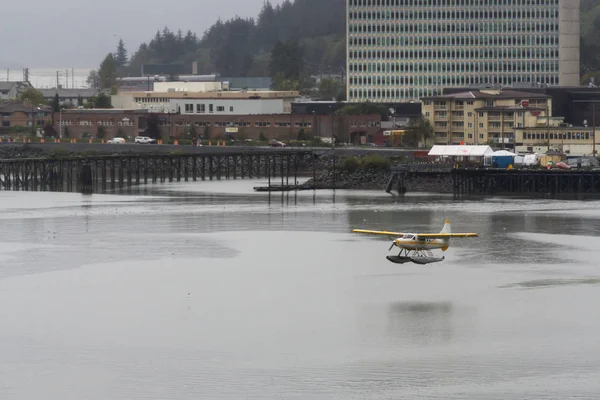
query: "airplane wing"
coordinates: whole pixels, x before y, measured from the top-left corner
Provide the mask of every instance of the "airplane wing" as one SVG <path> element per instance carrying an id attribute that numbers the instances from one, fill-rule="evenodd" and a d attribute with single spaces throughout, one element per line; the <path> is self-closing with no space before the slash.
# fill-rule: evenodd
<path id="1" fill-rule="evenodd" d="M 361 229 L 355 229 L 351 232 L 358 233 L 373 234 L 377 235 L 396 236 L 396 237 L 405 235 L 404 234 L 404 233 L 399 232 L 383 231 L 367 230 Z"/>
<path id="2" fill-rule="evenodd" d="M 417 234 L 418 238 L 444 238 L 457 237 L 461 238 L 470 237 L 478 237 L 478 233 L 430 233 L 428 234 Z"/>

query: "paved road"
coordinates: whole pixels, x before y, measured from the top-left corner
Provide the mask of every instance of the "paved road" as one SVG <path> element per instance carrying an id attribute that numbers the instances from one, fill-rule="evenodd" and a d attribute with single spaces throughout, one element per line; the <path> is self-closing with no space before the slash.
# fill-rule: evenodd
<path id="1" fill-rule="evenodd" d="M 174 145 L 165 144 L 159 145 L 147 145 L 130 143 L 122 144 L 78 143 L 31 143 L 26 146 L 32 148 L 41 149 L 51 152 L 58 149 L 62 149 L 71 152 L 78 152 L 93 151 L 106 153 L 137 152 L 141 153 L 172 152 L 183 152 L 192 154 L 213 153 L 238 151 L 241 153 L 273 151 L 274 152 L 302 150 L 312 150 L 318 154 L 322 154 L 330 152 L 332 148 L 316 147 L 302 147 L 272 148 L 268 146 L 196 146 Z M 377 154 L 388 156 L 394 156 L 411 155 L 415 149 L 402 149 L 379 147 L 340 147 L 335 149 L 336 154 L 343 155 L 354 155 Z M 21 143 L 5 143 L 0 143 L 0 149 L 14 147 L 19 148 L 24 145 Z"/>

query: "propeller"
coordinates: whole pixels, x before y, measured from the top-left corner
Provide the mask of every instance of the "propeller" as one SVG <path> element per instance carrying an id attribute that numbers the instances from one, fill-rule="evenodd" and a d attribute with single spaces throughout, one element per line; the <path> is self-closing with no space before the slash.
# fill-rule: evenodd
<path id="1" fill-rule="evenodd" d="M 392 243 L 392 244 L 388 250 L 389 251 L 391 251 L 395 244 L 394 240 Z"/>

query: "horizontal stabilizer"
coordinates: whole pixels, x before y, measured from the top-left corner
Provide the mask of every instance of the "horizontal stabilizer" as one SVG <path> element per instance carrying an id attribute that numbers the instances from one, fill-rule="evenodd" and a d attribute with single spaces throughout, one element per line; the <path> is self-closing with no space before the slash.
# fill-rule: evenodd
<path id="1" fill-rule="evenodd" d="M 395 236 L 403 236 L 404 234 L 405 233 L 397 232 L 383 231 L 367 230 L 359 229 L 355 229 L 351 232 L 357 233 L 374 234 L 380 235 Z"/>

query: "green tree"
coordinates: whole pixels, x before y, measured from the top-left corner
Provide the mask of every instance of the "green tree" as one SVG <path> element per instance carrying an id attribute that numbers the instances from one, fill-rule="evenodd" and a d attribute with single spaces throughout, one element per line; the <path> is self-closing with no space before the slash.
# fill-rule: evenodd
<path id="1" fill-rule="evenodd" d="M 122 76 L 124 73 L 129 61 L 128 58 L 128 53 L 125 47 L 124 43 L 121 38 L 118 43 L 117 50 L 114 56 L 115 63 L 117 74 Z"/>
<path id="2" fill-rule="evenodd" d="M 60 99 L 58 93 L 56 93 L 53 99 L 52 106 L 52 112 L 55 113 L 59 112 L 60 110 Z"/>
<path id="3" fill-rule="evenodd" d="M 104 109 L 113 108 L 112 104 L 111 103 L 111 98 L 104 93 L 105 92 L 100 92 L 95 96 L 91 98 L 88 102 L 87 108 L 95 108 Z"/>
<path id="4" fill-rule="evenodd" d="M 21 93 L 19 98 L 21 102 L 27 103 L 32 106 L 38 106 L 44 104 L 44 97 L 42 93 L 38 90 L 32 87 L 29 87 Z"/>
<path id="5" fill-rule="evenodd" d="M 98 72 L 99 84 L 99 89 L 108 89 L 112 90 L 116 86 L 117 72 L 117 66 L 114 58 L 112 54 L 108 54 L 100 65 Z"/>
<path id="6" fill-rule="evenodd" d="M 271 60 L 269 66 L 270 76 L 275 77 L 281 74 L 286 80 L 299 81 L 300 79 L 300 75 L 303 70 L 303 64 L 304 66 L 302 50 L 297 41 L 289 41 L 285 42 L 277 41 L 271 52 Z"/>
<path id="7" fill-rule="evenodd" d="M 106 130 L 104 126 L 98 126 L 96 136 L 98 139 L 102 139 L 104 138 L 106 134 Z"/>
<path id="8" fill-rule="evenodd" d="M 377 114 L 381 115 L 382 120 L 387 120 L 389 117 L 389 112 L 387 108 L 383 105 L 377 104 L 367 101 L 366 102 L 349 104 L 339 109 L 334 113 L 337 115 L 372 115 Z"/>
<path id="9" fill-rule="evenodd" d="M 145 135 L 157 140 L 161 139 L 160 123 L 160 119 L 156 113 L 150 113 L 146 119 L 146 124 Z"/>
<path id="10" fill-rule="evenodd" d="M 411 118 L 407 126 L 407 132 L 403 140 L 405 145 L 412 146 L 418 146 L 420 141 L 424 147 L 427 147 L 427 139 L 433 136 L 433 128 L 429 120 L 422 115 L 415 118 Z"/>
<path id="11" fill-rule="evenodd" d="M 96 70 L 91 70 L 87 78 L 86 82 L 89 87 L 95 89 L 100 89 L 100 79 Z"/>
<path id="12" fill-rule="evenodd" d="M 339 80 L 331 79 L 322 79 L 319 85 L 319 94 L 321 98 L 329 100 L 334 99 L 340 101 L 345 98 L 345 84 Z"/>
<path id="13" fill-rule="evenodd" d="M 56 132 L 54 126 L 54 125 L 51 121 L 47 121 L 44 125 L 43 129 L 45 138 L 46 137 L 56 137 Z"/>

